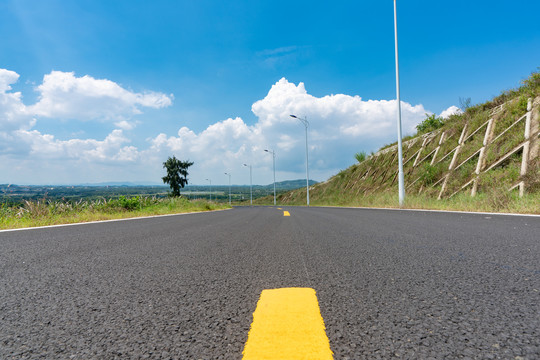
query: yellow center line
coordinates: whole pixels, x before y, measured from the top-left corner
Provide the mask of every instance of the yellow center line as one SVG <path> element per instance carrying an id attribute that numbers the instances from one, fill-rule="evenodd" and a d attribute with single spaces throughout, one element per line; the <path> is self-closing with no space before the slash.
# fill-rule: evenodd
<path id="1" fill-rule="evenodd" d="M 277 209 L 281 210 L 283 209 L 278 207 Z"/>
<path id="2" fill-rule="evenodd" d="M 288 211 L 284 211 L 284 214 L 282 215 L 286 216 L 290 216 L 290 213 Z"/>
<path id="3" fill-rule="evenodd" d="M 320 313 L 315 290 L 310 288 L 283 288 L 277 289 L 263 290 L 253 316 L 253 321 L 243 353 L 243 360 L 264 360 L 282 359 L 295 360 L 299 359 L 320 360 L 334 359 L 325 330 L 324 321 Z"/>

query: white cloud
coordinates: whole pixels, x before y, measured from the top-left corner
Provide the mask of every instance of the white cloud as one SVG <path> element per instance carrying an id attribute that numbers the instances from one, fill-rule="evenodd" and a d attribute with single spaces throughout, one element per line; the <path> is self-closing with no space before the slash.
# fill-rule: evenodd
<path id="1" fill-rule="evenodd" d="M 131 130 L 135 127 L 135 123 L 133 122 L 129 122 L 125 120 L 123 120 L 121 121 L 115 122 L 114 125 L 118 128 L 125 130 Z"/>
<path id="2" fill-rule="evenodd" d="M 457 114 L 461 114 L 463 113 L 461 109 L 456 106 L 452 106 L 447 109 L 441 112 L 442 113 L 438 116 L 444 119 L 446 119 L 453 115 Z"/>
<path id="3" fill-rule="evenodd" d="M 138 150 L 131 146 L 123 146 L 131 141 L 124 136 L 122 130 L 116 129 L 111 132 L 104 140 L 86 139 L 57 140 L 53 135 L 47 134 L 42 134 L 36 130 L 29 131 L 23 130 L 17 131 L 16 135 L 19 141 L 26 143 L 29 150 L 29 155 L 41 159 L 73 159 L 88 162 L 129 162 L 137 160 L 138 156 Z"/>
<path id="4" fill-rule="evenodd" d="M 3 156 L 4 163 L 14 158 L 24 159 L 25 164 L 32 158 L 36 162 L 72 161 L 90 163 L 132 163 L 139 160 L 139 152 L 136 147 L 128 145 L 131 141 L 124 135 L 123 130 L 132 130 L 137 122 L 132 120 L 132 116 L 141 113 L 141 107 L 161 108 L 171 105 L 173 97 L 155 92 L 136 93 L 125 89 L 112 81 L 95 79 L 90 76 L 77 77 L 72 73 L 54 71 L 44 76 L 43 83 L 36 88 L 40 94 L 38 103 L 30 106 L 23 104 L 21 92 L 12 92 L 12 85 L 18 81 L 19 76 L 16 72 L 0 68 L 0 152 Z M 54 134 L 47 134 L 34 129 L 37 120 L 44 117 L 56 120 L 112 120 L 117 128 L 111 131 L 103 140 L 74 138 L 65 140 L 57 139 Z M 9 173 L 14 168 L 2 168 L 0 172 Z"/>
<path id="5" fill-rule="evenodd" d="M 137 93 L 125 89 L 113 81 L 102 79 L 96 79 L 90 76 L 76 77 L 73 72 L 54 71 L 44 76 L 43 83 L 36 88 L 40 94 L 38 103 L 30 107 L 30 111 L 39 116 L 60 119 L 93 120 L 102 120 L 125 121 L 134 115 L 141 113 L 140 107 L 162 108 L 172 105 L 172 95 L 168 96 L 162 93 L 153 92 Z"/>
<path id="6" fill-rule="evenodd" d="M 141 149 L 133 145 L 125 132 L 129 131 L 129 137 L 136 136 L 134 116 L 145 107 L 162 108 L 172 104 L 172 97 L 156 92 L 134 93 L 111 81 L 95 79 L 89 76 L 77 77 L 72 73 L 54 71 L 44 77 L 43 83 L 37 86 L 40 96 L 37 103 L 28 107 L 23 104 L 21 94 L 10 90 L 19 77 L 15 72 L 0 69 L 0 153 L 2 157 L 0 172 L 15 171 L 26 176 L 33 173 L 26 167 L 47 175 L 41 177 L 43 183 L 62 176 L 60 182 L 86 182 L 112 180 L 158 180 L 162 174 L 161 164 L 170 154 L 196 163 L 190 170 L 194 183 L 205 183 L 205 178 L 212 177 L 214 183 L 225 183 L 224 171 L 234 173 L 233 183 L 247 183 L 239 177 L 247 174 L 244 162 L 253 165 L 254 183 L 267 183 L 271 181 L 272 158 L 264 149 L 276 150 L 277 181 L 305 177 L 305 143 L 303 124 L 288 115 L 306 116 L 309 122 L 309 139 L 310 173 L 313 179 L 323 180 L 354 162 L 353 153 L 373 150 L 396 139 L 396 102 L 392 100 L 364 100 L 360 97 L 340 94 L 315 97 L 307 92 L 303 83 L 296 85 L 283 78 L 273 85 L 266 96 L 252 105 L 252 111 L 258 120 L 250 126 L 240 118 L 229 118 L 210 125 L 203 131 L 197 132 L 182 126 L 175 135 L 160 133 L 147 139 L 149 146 Z M 33 129 L 35 121 L 43 117 L 64 121 L 71 120 L 109 122 L 116 126 L 102 140 L 70 138 L 65 139 Z M 425 118 L 426 111 L 423 106 L 402 102 L 402 121 L 405 134 L 413 132 L 415 125 Z M 17 156 L 23 160 L 16 167 L 6 168 Z M 77 180 L 77 175 L 85 178 Z"/>
<path id="7" fill-rule="evenodd" d="M 252 104 L 252 112 L 259 118 L 256 124 L 249 126 L 240 118 L 224 120 L 214 124 L 198 134 L 185 127 L 181 128 L 176 136 L 161 134 L 150 140 L 151 144 L 150 152 L 164 156 L 171 152 L 183 158 L 189 158 L 208 171 L 213 168 L 220 167 L 219 171 L 235 168 L 239 171 L 242 164 L 246 162 L 267 169 L 272 165 L 272 158 L 262 151 L 268 147 L 276 150 L 277 169 L 282 175 L 302 177 L 305 164 L 305 148 L 304 127 L 299 121 L 290 117 L 290 113 L 307 118 L 310 124 L 309 131 L 310 166 L 313 174 L 321 179 L 354 162 L 353 156 L 357 151 L 375 149 L 383 143 L 393 141 L 396 137 L 396 101 L 374 100 L 364 101 L 360 96 L 350 96 L 341 94 L 324 96 L 320 98 L 308 94 L 303 83 L 296 85 L 283 78 L 271 87 L 266 97 Z M 414 131 L 414 127 L 424 118 L 427 111 L 420 105 L 414 106 L 402 101 L 402 120 L 405 133 Z"/>
<path id="8" fill-rule="evenodd" d="M 168 136 L 162 133 L 150 140 L 152 146 L 144 153 L 148 156 L 155 156 L 159 154 L 163 157 L 172 152 L 186 159 L 194 160 L 199 166 L 206 167 L 224 167 L 231 166 L 237 162 L 247 158 L 249 154 L 260 148 L 257 128 L 246 125 L 243 120 L 239 118 L 233 119 L 229 119 L 211 125 L 205 130 L 199 134 L 196 134 L 191 130 L 186 127 L 182 127 L 178 132 L 177 136 Z"/>
<path id="9" fill-rule="evenodd" d="M 328 95 L 321 98 L 317 98 L 307 93 L 303 83 L 297 86 L 283 78 L 270 88 L 271 89 L 265 98 L 256 102 L 252 107 L 253 113 L 259 117 L 262 127 L 269 127 L 278 124 L 291 124 L 290 114 L 307 117 L 313 128 L 322 133 L 327 137 L 331 135 L 337 137 L 345 136 L 359 137 L 357 136 L 383 137 L 387 136 L 389 130 L 395 128 L 396 101 L 372 100 L 364 101 L 361 97 L 340 94 L 334 95 Z M 419 119 L 425 116 L 426 111 L 421 104 L 414 106 L 402 101 L 402 121 L 405 132 L 413 130 Z"/>
<path id="10" fill-rule="evenodd" d="M 12 89 L 10 85 L 17 82 L 19 77 L 19 75 L 15 72 L 5 69 L 0 69 L 0 90 L 1 92 L 5 92 Z"/>
<path id="11" fill-rule="evenodd" d="M 15 72 L 4 69 L 0 69 L 0 136 L 8 137 L 7 132 L 19 129 L 28 129 L 34 126 L 35 120 L 32 115 L 27 110 L 21 99 L 22 97 L 21 92 L 9 92 L 12 90 L 11 85 L 17 82 L 20 76 Z"/>

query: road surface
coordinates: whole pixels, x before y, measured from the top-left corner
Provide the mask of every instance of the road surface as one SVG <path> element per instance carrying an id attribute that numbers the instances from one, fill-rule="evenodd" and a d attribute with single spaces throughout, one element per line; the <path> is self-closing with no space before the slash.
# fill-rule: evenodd
<path id="1" fill-rule="evenodd" d="M 259 296 L 263 290 L 294 287 L 315 289 L 330 346 L 335 359 L 441 358 L 540 359 L 540 218 L 475 214 L 355 209 L 288 207 L 243 207 L 227 211 L 0 233 L 0 358 L 5 359 L 138 359 L 241 359 Z"/>

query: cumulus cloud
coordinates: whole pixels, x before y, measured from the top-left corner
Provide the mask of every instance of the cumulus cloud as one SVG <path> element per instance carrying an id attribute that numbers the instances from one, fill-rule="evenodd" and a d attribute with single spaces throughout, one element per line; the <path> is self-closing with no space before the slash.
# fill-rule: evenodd
<path id="1" fill-rule="evenodd" d="M 15 72 L 5 69 L 0 69 L 0 90 L 1 92 L 5 92 L 12 89 L 10 85 L 18 81 L 19 75 Z"/>
<path id="2" fill-rule="evenodd" d="M 22 96 L 20 92 L 11 92 L 12 88 L 11 85 L 16 83 L 20 76 L 15 72 L 4 69 L 0 69 L 0 136 L 7 138 L 8 134 L 5 132 L 21 129 L 28 129 L 34 126 L 35 120 L 31 113 L 28 112 L 22 101 Z"/>
<path id="3" fill-rule="evenodd" d="M 133 145 L 127 135 L 134 136 L 137 131 L 132 131 L 137 122 L 132 118 L 146 108 L 162 108 L 171 105 L 173 97 L 157 92 L 138 93 L 128 90 L 109 80 L 97 79 L 87 75 L 78 78 L 74 73 L 54 71 L 44 76 L 42 84 L 36 87 L 40 97 L 35 105 L 25 106 L 20 93 L 12 91 L 12 85 L 18 81 L 19 75 L 14 72 L 0 69 L 0 154 L 5 164 L 13 163 L 14 156 L 22 157 L 27 168 L 34 158 L 37 164 L 49 163 L 57 166 L 56 171 L 61 171 L 64 162 L 73 168 L 73 172 L 65 171 L 73 182 L 77 171 L 97 178 L 98 168 L 118 174 L 131 174 L 129 179 L 159 179 L 162 171 L 161 162 L 172 154 L 196 162 L 192 169 L 195 182 L 203 183 L 206 177 L 224 178 L 223 172 L 245 173 L 244 162 L 253 165 L 255 183 L 269 183 L 272 166 L 272 157 L 264 149 L 276 150 L 276 167 L 278 180 L 304 177 L 305 164 L 304 126 L 296 119 L 290 118 L 291 114 L 307 118 L 309 125 L 310 173 L 314 179 L 323 180 L 354 162 L 353 154 L 359 151 L 376 150 L 381 144 L 396 141 L 396 102 L 392 100 L 365 100 L 358 96 L 339 94 L 317 97 L 309 94 L 303 83 L 295 84 L 283 78 L 273 85 L 265 97 L 252 105 L 252 112 L 258 118 L 254 124 L 248 124 L 241 118 L 230 118 L 219 121 L 198 132 L 184 126 L 174 135 L 163 133 L 150 135 L 146 147 L 140 148 Z M 112 123 L 114 127 L 103 139 L 62 139 L 35 129 L 35 123 L 44 117 L 64 121 L 97 121 L 101 124 Z M 416 125 L 423 120 L 428 112 L 423 106 L 402 102 L 402 121 L 405 134 L 413 132 Z M 449 114 L 457 109 L 449 108 L 443 114 Z M 42 172 L 47 172 L 46 166 L 42 166 Z"/>
<path id="4" fill-rule="evenodd" d="M 129 122 L 125 120 L 123 120 L 121 121 L 115 122 L 114 125 L 118 128 L 125 130 L 131 130 L 135 127 L 135 123 L 133 122 Z"/>
<path id="5" fill-rule="evenodd" d="M 275 149 L 282 171 L 300 174 L 303 169 L 305 156 L 304 129 L 298 120 L 291 118 L 291 114 L 307 118 L 310 124 L 309 131 L 309 142 L 312 171 L 326 177 L 338 169 L 348 166 L 353 160 L 352 154 L 363 149 L 370 149 L 395 139 L 396 101 L 372 100 L 364 101 L 361 97 L 340 94 L 317 97 L 308 94 L 303 83 L 296 85 L 283 78 L 272 86 L 265 98 L 253 103 L 252 110 L 259 120 L 256 124 L 249 126 L 240 118 L 224 120 L 210 126 L 198 134 L 185 127 L 181 128 L 176 136 L 161 134 L 150 140 L 152 153 L 172 152 L 201 163 L 208 168 L 220 165 L 227 168 L 248 162 L 256 166 L 270 166 L 272 159 L 262 151 L 266 148 Z M 427 111 L 420 105 L 412 105 L 402 101 L 402 118 L 404 131 L 412 132 L 415 126 L 424 118 Z"/>
<path id="6" fill-rule="evenodd" d="M 12 92 L 12 85 L 18 81 L 19 76 L 16 72 L 0 68 L 0 154 L 22 158 L 29 155 L 37 161 L 44 160 L 69 160 L 112 163 L 119 162 L 130 163 L 139 159 L 139 150 L 135 147 L 127 144 L 131 142 L 122 131 L 133 129 L 137 122 L 132 119 L 133 115 L 140 114 L 143 107 L 161 108 L 172 105 L 172 97 L 156 92 L 137 93 L 127 90 L 110 80 L 96 79 L 90 76 L 76 77 L 73 72 L 54 71 L 44 76 L 42 84 L 35 88 L 39 93 L 38 103 L 28 106 L 23 103 L 21 92 Z M 94 120 L 100 121 L 111 120 L 116 127 L 103 140 L 91 139 L 77 139 L 59 140 L 52 134 L 47 134 L 34 129 L 37 121 L 44 117 L 59 120 L 85 121 Z"/>
<path id="7" fill-rule="evenodd" d="M 252 156 L 250 155 L 261 149 L 260 143 L 262 139 L 257 136 L 261 134 L 257 127 L 249 126 L 240 118 L 230 118 L 211 125 L 206 129 L 198 134 L 186 127 L 181 127 L 176 136 L 168 136 L 162 133 L 154 138 L 150 139 L 151 147 L 145 152 L 146 158 L 158 155 L 162 157 L 171 152 L 193 160 L 201 167 L 216 168 L 229 167 Z"/>
<path id="8" fill-rule="evenodd" d="M 294 114 L 307 117 L 320 131 L 337 137 L 346 136 L 361 136 L 380 137 L 384 135 L 395 126 L 396 101 L 372 100 L 364 101 L 361 97 L 339 94 L 326 96 L 318 98 L 308 94 L 303 83 L 295 85 L 282 78 L 271 89 L 265 98 L 256 102 L 252 107 L 253 113 L 258 116 L 263 127 L 267 127 L 279 124 L 286 124 L 291 122 L 289 114 Z M 413 106 L 402 101 L 402 120 L 405 131 L 412 131 L 420 118 L 424 116 L 426 112 L 422 105 Z"/>
<path id="9" fill-rule="evenodd" d="M 102 79 L 96 79 L 87 75 L 77 78 L 73 72 L 53 71 L 43 77 L 43 83 L 35 88 L 39 93 L 39 101 L 29 109 L 38 116 L 60 119 L 95 120 L 102 120 L 125 121 L 134 115 L 141 113 L 140 107 L 161 108 L 172 105 L 172 95 L 154 92 L 137 93 L 125 89 L 113 81 Z"/>
<path id="10" fill-rule="evenodd" d="M 446 119 L 453 115 L 460 114 L 462 114 L 463 113 L 461 109 L 456 106 L 452 106 L 447 109 L 441 112 L 442 113 L 438 116 L 444 119 Z"/>
<path id="11" fill-rule="evenodd" d="M 132 146 L 123 146 L 131 141 L 124 136 L 122 130 L 116 129 L 111 132 L 104 140 L 86 139 L 57 140 L 53 135 L 47 134 L 42 134 L 36 130 L 29 131 L 25 130 L 20 130 L 16 132 L 17 139 L 27 145 L 28 154 L 42 159 L 75 159 L 90 162 L 109 162 L 126 161 L 131 162 L 137 160 L 139 154 L 136 148 Z"/>

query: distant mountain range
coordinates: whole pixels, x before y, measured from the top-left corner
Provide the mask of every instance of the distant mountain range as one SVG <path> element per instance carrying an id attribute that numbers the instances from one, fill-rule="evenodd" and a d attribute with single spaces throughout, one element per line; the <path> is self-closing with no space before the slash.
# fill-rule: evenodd
<path id="1" fill-rule="evenodd" d="M 153 182 L 129 182 L 125 181 L 127 182 L 110 182 L 90 183 L 86 183 L 74 185 L 72 186 L 164 186 L 164 184 L 163 183 Z"/>
<path id="2" fill-rule="evenodd" d="M 79 184 L 50 184 L 34 185 L 0 184 L 0 189 L 11 187 L 52 187 L 50 186 L 59 187 L 114 187 L 133 187 L 148 186 L 169 188 L 169 186 L 162 183 L 154 182 L 131 182 L 127 181 L 123 182 L 118 182 L 83 183 Z M 276 182 L 276 190 L 290 190 L 305 187 L 306 183 L 306 179 L 300 179 L 296 180 L 289 180 L 278 182 Z M 263 188 L 273 189 L 273 183 L 266 185 L 253 185 L 254 188 Z M 188 185 L 185 189 L 194 188 L 200 188 L 211 187 L 208 185 Z M 232 185 L 232 187 L 249 187 L 248 183 L 243 185 Z M 319 182 L 312 180 L 309 181 L 310 186 L 317 184 Z M 228 187 L 228 185 L 211 185 L 215 188 L 222 187 Z"/>
<path id="3" fill-rule="evenodd" d="M 276 189 L 279 190 L 288 190 L 301 188 L 306 186 L 306 179 L 300 179 L 296 180 L 289 180 L 278 182 L 276 182 Z M 309 184 L 311 186 L 316 184 L 319 182 L 310 179 Z M 263 186 L 264 187 L 269 188 L 273 188 L 273 184 L 274 183 Z"/>
<path id="4" fill-rule="evenodd" d="M 99 183 L 87 183 L 75 185 L 72 186 L 163 186 L 168 188 L 169 186 L 162 183 L 154 182 L 103 182 Z M 283 190 L 288 190 L 300 188 L 306 186 L 306 179 L 298 179 L 296 180 L 288 180 L 276 182 L 276 189 Z M 273 183 L 266 185 L 253 185 L 253 187 L 264 188 L 273 188 Z M 185 187 L 188 189 L 191 187 L 206 187 L 210 185 L 189 185 Z M 318 182 L 310 179 L 310 186 L 317 184 Z M 249 186 L 249 184 L 242 185 L 231 185 L 235 187 L 242 186 Z M 213 187 L 224 186 L 229 186 L 227 185 L 213 185 Z"/>
<path id="5" fill-rule="evenodd" d="M 285 191 L 301 188 L 306 186 L 306 179 L 299 179 L 297 180 L 287 180 L 279 182 L 276 182 L 276 190 L 280 191 L 287 190 Z M 262 189 L 273 190 L 274 183 L 272 183 L 265 185 L 253 185 L 253 189 Z M 207 188 L 211 186 L 207 185 L 189 185 L 185 187 L 185 190 L 188 190 L 196 188 Z M 234 188 L 243 187 L 249 187 L 249 184 L 244 184 L 242 185 L 230 185 Z M 213 188 L 228 188 L 228 185 L 212 185 Z M 312 180 L 309 181 L 310 186 L 317 184 L 319 182 Z"/>

